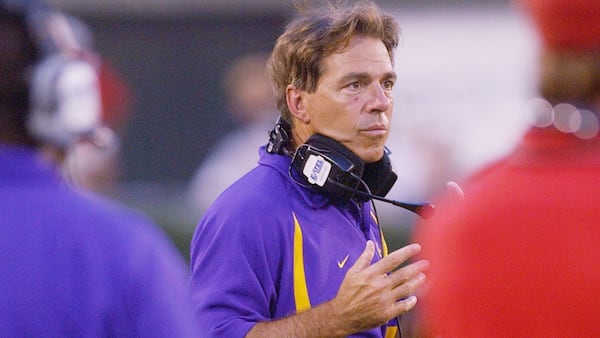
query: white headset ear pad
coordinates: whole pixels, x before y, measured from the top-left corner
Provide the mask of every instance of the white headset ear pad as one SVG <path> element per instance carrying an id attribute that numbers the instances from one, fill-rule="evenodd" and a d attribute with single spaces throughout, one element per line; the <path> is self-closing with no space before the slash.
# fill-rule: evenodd
<path id="1" fill-rule="evenodd" d="M 46 59 L 37 65 L 32 76 L 30 104 L 31 108 L 28 121 L 29 132 L 41 141 L 64 147 L 68 146 L 82 137 L 93 132 L 101 124 L 101 109 L 102 111 L 98 74 L 92 65 L 85 61 L 71 58 L 61 54 L 57 54 Z"/>

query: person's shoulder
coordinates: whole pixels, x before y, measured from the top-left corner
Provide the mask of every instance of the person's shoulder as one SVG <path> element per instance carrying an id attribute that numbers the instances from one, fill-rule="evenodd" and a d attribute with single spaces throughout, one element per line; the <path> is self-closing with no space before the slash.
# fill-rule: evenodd
<path id="1" fill-rule="evenodd" d="M 82 198 L 86 200 L 89 206 L 90 217 L 86 220 L 87 224 L 78 231 L 80 235 L 88 240 L 87 246 L 110 247 L 111 252 L 106 255 L 121 257 L 119 265 L 125 266 L 153 264 L 157 270 L 159 265 L 161 270 L 172 272 L 183 267 L 185 263 L 175 245 L 163 227 L 142 211 L 135 209 L 115 200 L 94 194 L 83 194 Z"/>
<path id="2" fill-rule="evenodd" d="M 288 218 L 291 214 L 291 201 L 294 197 L 294 188 L 291 182 L 284 176 L 268 167 L 259 166 L 248 173 L 235 182 L 224 191 L 219 196 L 203 215 L 201 224 L 211 224 L 226 228 L 230 231 L 242 232 L 249 231 L 258 231 L 263 228 L 272 229 L 275 225 Z"/>
<path id="3" fill-rule="evenodd" d="M 252 204 L 258 207 L 265 204 L 280 205 L 286 202 L 293 188 L 292 183 L 287 177 L 267 166 L 258 166 L 243 176 L 223 191 L 216 202 L 220 200 L 243 208 L 245 205 Z"/>
<path id="4" fill-rule="evenodd" d="M 115 222 L 120 223 L 137 223 L 154 225 L 153 221 L 141 211 L 133 208 L 113 199 L 91 192 L 81 191 L 75 192 L 81 196 L 83 203 L 86 203 L 91 213 L 98 217 L 102 218 L 106 221 L 111 219 Z"/>
<path id="5" fill-rule="evenodd" d="M 152 243 L 165 242 L 166 235 L 162 229 L 156 222 L 143 212 L 126 205 L 121 202 L 95 193 L 84 191 L 75 191 L 76 208 L 72 209 L 73 217 L 79 217 L 82 221 L 81 231 L 97 234 L 105 239 L 120 242 L 135 239 L 143 238 L 142 242 Z"/>

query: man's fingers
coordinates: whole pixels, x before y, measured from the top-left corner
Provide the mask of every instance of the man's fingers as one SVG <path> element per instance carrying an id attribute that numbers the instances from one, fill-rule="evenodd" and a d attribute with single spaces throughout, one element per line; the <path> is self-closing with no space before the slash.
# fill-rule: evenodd
<path id="1" fill-rule="evenodd" d="M 398 314 L 399 315 L 403 314 L 409 311 L 416 305 L 417 301 L 417 297 L 415 296 L 411 296 L 396 302 L 392 305 L 392 310 L 393 312 Z"/>
<path id="2" fill-rule="evenodd" d="M 419 288 L 424 284 L 426 279 L 426 275 L 422 272 L 421 272 L 407 280 L 405 280 L 401 283 L 396 285 L 393 290 L 394 299 L 401 299 L 411 295 L 415 294 Z"/>
<path id="3" fill-rule="evenodd" d="M 392 279 L 392 282 L 396 285 L 401 284 L 414 277 L 421 273 L 425 272 L 429 267 L 430 263 L 426 260 L 419 260 L 419 261 L 412 263 L 401 268 L 388 275 L 388 277 Z"/>
<path id="4" fill-rule="evenodd" d="M 457 183 L 453 181 L 450 181 L 446 183 L 448 191 L 452 197 L 453 201 L 462 202 L 465 198 L 464 193 L 462 189 Z"/>
<path id="5" fill-rule="evenodd" d="M 421 248 L 419 244 L 410 244 L 391 253 L 376 263 L 368 267 L 369 273 L 378 274 L 385 274 L 390 272 L 413 256 L 420 252 Z"/>
<path id="6" fill-rule="evenodd" d="M 373 241 L 369 240 L 367 242 L 364 250 L 357 260 L 351 268 L 351 270 L 363 270 L 369 266 L 373 258 L 375 250 L 375 247 Z"/>

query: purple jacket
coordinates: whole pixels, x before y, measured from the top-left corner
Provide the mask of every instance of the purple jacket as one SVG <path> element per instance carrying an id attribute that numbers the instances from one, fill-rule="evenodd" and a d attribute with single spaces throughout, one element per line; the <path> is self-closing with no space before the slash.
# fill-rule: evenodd
<path id="1" fill-rule="evenodd" d="M 191 282 L 197 317 L 203 333 L 211 337 L 243 337 L 257 322 L 278 319 L 334 298 L 347 271 L 361 254 L 368 239 L 375 240 L 379 252 L 374 260 L 379 260 L 387 251 L 378 225 L 369 203 L 352 203 L 344 207 L 331 204 L 327 198 L 295 183 L 287 174 L 291 159 L 286 156 L 267 154 L 263 146 L 260 150 L 259 165 L 223 192 L 204 215 L 198 226 L 191 244 Z M 384 337 L 386 326 L 361 333 L 363 336 Z"/>
<path id="2" fill-rule="evenodd" d="M 198 336 L 186 284 L 187 275 L 183 259 L 159 229 L 145 218 L 108 201 L 77 192 L 62 181 L 54 167 L 40 158 L 38 154 L 27 148 L 0 146 L 0 332 L 3 337 L 188 337 Z"/>

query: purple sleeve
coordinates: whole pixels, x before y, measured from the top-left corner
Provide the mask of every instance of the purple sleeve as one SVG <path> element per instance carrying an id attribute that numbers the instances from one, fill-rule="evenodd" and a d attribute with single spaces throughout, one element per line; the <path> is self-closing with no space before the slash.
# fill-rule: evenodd
<path id="1" fill-rule="evenodd" d="M 282 227 L 276 225 L 272 209 L 269 215 L 258 210 L 263 203 L 253 203 L 253 207 L 246 205 L 235 208 L 229 203 L 220 205 L 228 210 L 220 213 L 218 204 L 208 211 L 196 230 L 191 246 L 191 286 L 197 319 L 201 326 L 201 332 L 213 337 L 243 337 L 257 322 L 272 319 L 271 309 L 276 299 L 277 268 L 280 264 L 283 241 L 280 237 Z"/>

